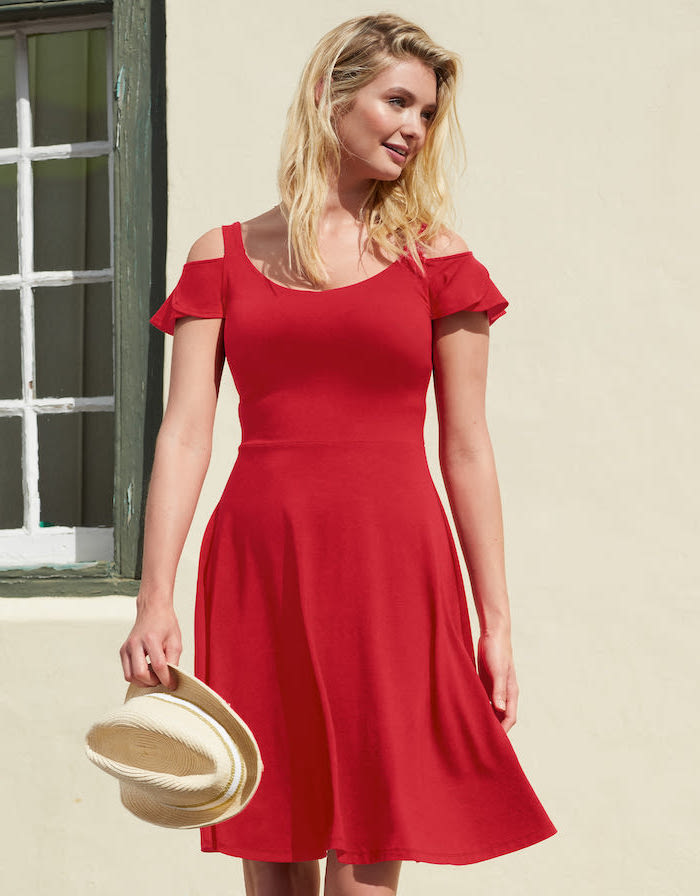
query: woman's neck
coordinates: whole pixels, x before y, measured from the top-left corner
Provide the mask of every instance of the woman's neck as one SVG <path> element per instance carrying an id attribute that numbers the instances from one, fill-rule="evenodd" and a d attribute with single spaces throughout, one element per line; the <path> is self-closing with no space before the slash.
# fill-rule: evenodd
<path id="1" fill-rule="evenodd" d="M 367 180 L 359 181 L 355 180 L 351 183 L 344 182 L 342 177 L 330 181 L 322 215 L 322 223 L 330 228 L 347 225 L 351 221 L 358 225 L 361 223 L 365 204 L 373 187 L 373 182 Z"/>

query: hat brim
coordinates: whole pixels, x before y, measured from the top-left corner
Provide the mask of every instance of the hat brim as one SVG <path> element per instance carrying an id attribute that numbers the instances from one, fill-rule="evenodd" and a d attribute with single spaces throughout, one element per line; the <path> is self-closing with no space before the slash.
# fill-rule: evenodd
<path id="1" fill-rule="evenodd" d="M 240 752 L 245 772 L 245 779 L 235 793 L 227 800 L 213 806 L 183 807 L 168 805 L 145 793 L 142 788 L 120 780 L 121 800 L 127 809 L 142 819 L 161 826 L 177 828 L 192 828 L 213 825 L 237 814 L 248 804 L 258 787 L 264 768 L 259 748 L 251 730 L 242 719 L 223 698 L 201 681 L 172 664 L 168 664 L 176 684 L 174 690 L 161 685 L 145 686 L 132 682 L 127 691 L 125 702 L 139 696 L 158 693 L 168 694 L 190 702 L 201 709 L 222 726 L 232 739 Z"/>

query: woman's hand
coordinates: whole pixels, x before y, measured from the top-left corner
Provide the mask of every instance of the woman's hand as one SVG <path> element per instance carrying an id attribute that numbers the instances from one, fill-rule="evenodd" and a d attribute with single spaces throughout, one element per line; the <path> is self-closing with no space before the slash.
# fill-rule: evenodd
<path id="1" fill-rule="evenodd" d="M 182 651 L 181 633 L 175 612 L 171 604 L 149 605 L 139 607 L 137 598 L 137 619 L 128 637 L 120 649 L 120 654 L 125 680 L 148 686 L 155 686 L 161 684 L 170 689 L 175 687 L 174 677 L 170 671 L 167 664 L 177 665 Z M 147 662 L 147 656 L 150 660 L 150 667 Z"/>
<path id="2" fill-rule="evenodd" d="M 492 632 L 488 631 L 481 634 L 478 644 L 477 661 L 478 674 L 487 691 L 497 717 L 507 732 L 516 722 L 519 689 L 517 684 L 513 660 L 510 636 L 507 632 Z"/>

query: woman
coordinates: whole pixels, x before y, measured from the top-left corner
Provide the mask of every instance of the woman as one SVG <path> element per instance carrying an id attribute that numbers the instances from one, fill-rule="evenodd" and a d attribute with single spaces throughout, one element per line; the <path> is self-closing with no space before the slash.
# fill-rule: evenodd
<path id="1" fill-rule="evenodd" d="M 234 706 L 256 734 L 266 768 L 258 791 L 242 814 L 201 831 L 202 849 L 243 857 L 247 893 L 318 893 L 320 858 L 327 855 L 326 894 L 395 893 L 402 859 L 464 865 L 523 848 L 556 832 L 529 784 L 505 734 L 516 720 L 518 692 L 512 656 L 499 491 L 484 411 L 489 326 L 508 304 L 460 236 L 447 228 L 450 209 L 444 174 L 445 147 L 460 134 L 454 105 L 459 59 L 434 44 L 422 29 L 394 15 L 378 15 L 348 20 L 320 40 L 305 70 L 289 113 L 279 174 L 281 203 L 258 217 L 211 230 L 194 243 L 177 286 L 152 321 L 174 337 L 169 398 L 158 440 L 147 506 L 143 574 L 134 628 L 120 651 L 126 680 L 170 686 L 166 662 L 178 663 L 182 641 L 171 601 L 175 571 L 210 458 L 212 427 L 224 357 L 228 359 L 240 398 L 241 442 L 232 473 L 203 538 L 195 610 L 195 673 Z M 427 464 L 423 440 L 425 397 L 431 371 L 436 385 L 441 469 L 467 565 L 480 626 L 477 668 L 456 548 Z"/>

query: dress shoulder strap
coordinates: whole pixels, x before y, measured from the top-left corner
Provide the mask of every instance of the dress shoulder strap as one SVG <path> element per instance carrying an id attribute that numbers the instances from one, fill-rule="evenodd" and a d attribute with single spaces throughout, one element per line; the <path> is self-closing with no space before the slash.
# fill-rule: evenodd
<path id="1" fill-rule="evenodd" d="M 222 226 L 222 231 L 224 243 L 224 256 L 230 261 L 236 261 L 240 259 L 243 253 L 243 248 L 240 222 L 236 221 L 234 223 Z"/>

